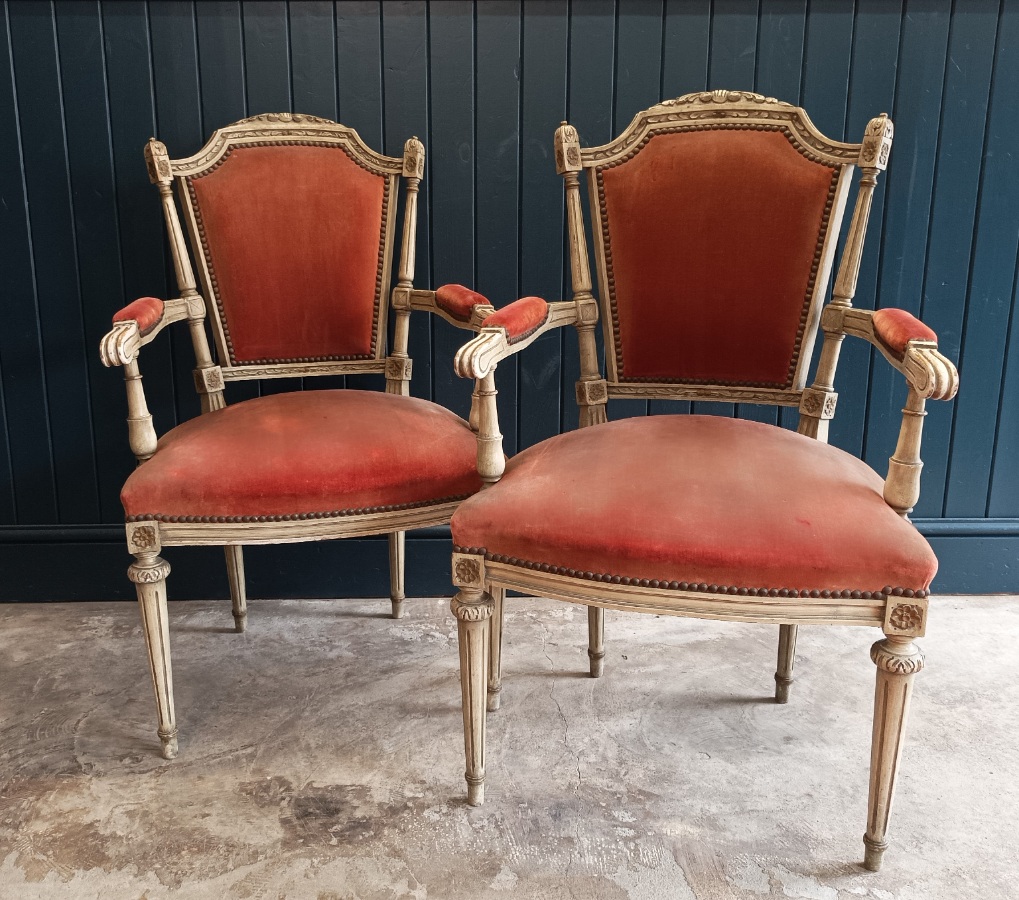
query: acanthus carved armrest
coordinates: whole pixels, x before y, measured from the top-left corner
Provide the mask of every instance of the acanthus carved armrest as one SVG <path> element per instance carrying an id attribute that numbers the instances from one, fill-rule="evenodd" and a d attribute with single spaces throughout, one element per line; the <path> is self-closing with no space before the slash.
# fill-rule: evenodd
<path id="1" fill-rule="evenodd" d="M 434 290 L 415 289 L 408 287 L 398 287 L 393 290 L 392 305 L 395 310 L 420 310 L 435 314 L 456 327 L 477 332 L 480 328 L 484 320 L 496 310 L 486 297 L 459 284 L 449 284 Z"/>
<path id="2" fill-rule="evenodd" d="M 884 487 L 884 499 L 905 518 L 919 499 L 921 463 L 920 452 L 926 399 L 951 400 L 959 389 L 959 374 L 954 364 L 938 350 L 936 333 L 909 312 L 900 309 L 860 310 L 831 304 L 822 314 L 822 327 L 827 336 L 850 335 L 863 338 L 875 347 L 906 379 L 909 389 L 896 449 L 889 461 L 889 468 Z"/>
<path id="3" fill-rule="evenodd" d="M 201 296 L 195 295 L 190 298 L 179 298 L 165 301 L 152 297 L 143 297 L 134 301 L 114 314 L 112 330 L 105 335 L 100 344 L 100 357 L 105 367 L 126 366 L 137 358 L 140 348 L 152 341 L 167 325 L 192 317 L 204 317 L 205 310 Z"/>

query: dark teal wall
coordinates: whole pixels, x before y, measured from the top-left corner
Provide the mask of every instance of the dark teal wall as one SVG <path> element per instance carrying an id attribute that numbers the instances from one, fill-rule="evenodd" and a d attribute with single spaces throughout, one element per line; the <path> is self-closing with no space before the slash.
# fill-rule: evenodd
<path id="1" fill-rule="evenodd" d="M 931 404 L 924 445 L 923 495 L 915 516 L 943 559 L 935 589 L 943 591 L 1019 591 L 1019 472 L 1019 337 L 1013 342 L 1019 207 L 1019 0 L 823 0 L 580 0 L 452 2 L 6 2 L 0 33 L 0 237 L 3 326 L 0 330 L 0 596 L 10 600 L 129 597 L 117 492 L 132 463 L 126 442 L 120 373 L 102 369 L 95 349 L 113 311 L 137 295 L 174 295 L 157 199 L 146 177 L 140 148 L 154 134 L 178 157 L 194 153 L 212 130 L 251 113 L 293 110 L 342 120 L 378 148 L 395 155 L 412 133 L 423 138 L 430 154 L 419 233 L 418 285 L 465 281 L 502 303 L 528 292 L 560 297 L 565 282 L 562 189 L 549 155 L 553 130 L 564 117 L 577 125 L 586 144 L 608 141 L 639 111 L 664 97 L 715 87 L 750 89 L 802 104 L 827 135 L 858 141 L 868 118 L 888 110 L 897 124 L 890 168 L 878 192 L 856 303 L 862 306 L 900 306 L 919 314 L 940 334 L 942 350 L 960 362 L 963 389 L 956 402 Z M 578 367 L 574 334 L 567 330 L 546 336 L 499 371 L 504 430 L 510 452 L 577 424 L 572 386 Z M 248 551 L 253 595 L 337 596 L 385 592 L 385 543 L 368 540 Z M 839 374 L 840 405 L 831 440 L 882 470 L 894 445 L 904 391 L 901 378 L 862 344 L 849 340 Z M 180 332 L 147 347 L 141 363 L 158 429 L 196 414 L 188 339 Z M 418 314 L 411 337 L 415 392 L 465 412 L 470 387 L 454 379 L 449 362 L 463 334 Z M 223 595 L 226 588 L 219 553 L 174 549 L 171 597 Z M 447 543 L 436 533 L 411 544 L 410 593 L 444 593 Z M 629 402 L 610 409 L 610 415 L 655 413 L 687 407 Z M 703 410 L 776 419 L 771 410 L 698 403 Z M 251 396 L 255 386 L 238 386 L 231 397 Z"/>

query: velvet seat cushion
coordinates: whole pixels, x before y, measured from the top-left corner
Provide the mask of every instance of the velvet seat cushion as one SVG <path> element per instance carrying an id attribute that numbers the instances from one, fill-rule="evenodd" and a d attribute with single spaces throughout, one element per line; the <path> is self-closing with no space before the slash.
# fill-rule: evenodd
<path id="1" fill-rule="evenodd" d="M 540 566 L 595 580 L 644 580 L 645 585 L 710 590 L 776 590 L 807 596 L 812 592 L 878 592 L 888 587 L 925 592 L 937 570 L 937 561 L 925 539 L 882 500 L 883 480 L 863 462 L 837 448 L 780 428 L 749 421 L 707 416 L 652 416 L 601 424 L 549 439 L 512 458 L 501 481 L 460 505 L 451 522 L 455 545 L 527 567 Z"/>
<path id="2" fill-rule="evenodd" d="M 266 519 L 318 517 L 418 506 L 467 496 L 481 488 L 476 469 L 476 439 L 466 422 L 442 407 L 420 399 L 370 391 L 342 390 L 313 390 L 268 396 L 239 403 L 189 420 L 161 437 L 155 455 L 138 467 L 126 481 L 121 496 L 128 520 L 199 521 L 204 519 L 248 521 Z"/>

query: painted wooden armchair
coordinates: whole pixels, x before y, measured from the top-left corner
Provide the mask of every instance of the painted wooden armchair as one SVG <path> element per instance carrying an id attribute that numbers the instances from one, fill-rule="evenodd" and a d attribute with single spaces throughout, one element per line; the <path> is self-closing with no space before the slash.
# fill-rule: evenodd
<path id="1" fill-rule="evenodd" d="M 453 613 L 458 618 L 469 803 L 480 804 L 484 798 L 486 708 L 499 708 L 502 604 L 505 588 L 589 606 L 590 675 L 603 674 L 603 608 L 780 625 L 776 701 L 787 701 L 799 624 L 876 625 L 885 634 L 871 649 L 877 680 L 865 866 L 880 867 L 911 684 L 925 660 L 913 639 L 925 633 L 929 586 L 938 566 L 932 550 L 906 517 L 919 494 L 921 429 L 926 399 L 950 399 L 957 391 L 957 371 L 938 351 L 935 334 L 906 311 L 852 309 L 867 220 L 878 173 L 886 167 L 894 129 L 885 114 L 870 121 L 861 145 L 825 139 L 800 108 L 750 93 L 718 91 L 680 97 L 640 113 L 622 135 L 604 147 L 580 148 L 576 129 L 564 123 L 555 134 L 556 169 L 565 176 L 573 300 L 551 303 L 529 296 L 503 309 L 456 355 L 457 372 L 480 385 L 479 471 L 490 487 L 461 504 L 453 518 Z M 548 330 L 574 324 L 580 341 L 580 430 L 547 440 L 517 456 L 503 469 L 494 399 L 495 366 Z M 906 380 L 906 400 L 900 435 L 884 481 L 860 460 L 825 443 L 837 396 L 832 385 L 841 345 L 846 335 L 867 340 Z M 766 403 L 799 408 L 798 433 L 758 422 L 701 415 L 662 415 L 606 422 L 605 404 L 616 397 Z M 597 320 L 579 192 L 579 173 L 587 173 L 608 373 L 599 372 L 594 331 Z M 821 310 L 854 167 L 862 169 L 856 204 L 831 302 Z M 824 334 L 817 375 L 805 386 L 817 326 Z"/>
<path id="2" fill-rule="evenodd" d="M 306 541 L 388 533 L 392 612 L 398 619 L 404 598 L 404 530 L 447 522 L 458 502 L 481 487 L 474 463 L 475 439 L 468 424 L 440 406 L 408 396 L 412 365 L 407 353 L 410 310 L 429 310 L 460 327 L 475 330 L 492 308 L 458 285 L 434 291 L 413 289 L 418 188 L 424 169 L 424 146 L 415 138 L 407 141 L 402 159 L 371 151 L 351 128 L 306 115 L 258 115 L 217 131 L 195 156 L 171 161 L 163 144 L 152 138 L 144 149 L 150 178 L 159 190 L 181 297 L 172 300 L 141 298 L 117 313 L 100 349 L 104 364 L 123 367 L 127 387 L 129 443 L 140 464 L 123 487 L 128 549 L 137 558 L 127 574 L 137 587 L 156 696 L 163 755 L 172 759 L 178 748 L 167 629 L 166 579 L 171 567 L 158 555 L 165 545 L 224 545 L 236 628 L 245 631 L 247 611 L 241 545 Z M 196 355 L 195 382 L 203 414 L 157 438 L 142 389 L 138 352 L 174 322 L 186 322 Z M 271 394 L 227 406 L 223 391 L 230 382 L 253 379 L 367 373 L 385 376 L 385 391 L 313 390 Z M 388 300 L 399 180 L 405 181 L 405 214 L 398 283 L 390 298 L 395 319 L 392 351 L 386 354 Z M 199 295 L 171 186 L 175 181 L 204 292 Z M 218 361 L 213 360 L 204 325 L 210 311 Z"/>

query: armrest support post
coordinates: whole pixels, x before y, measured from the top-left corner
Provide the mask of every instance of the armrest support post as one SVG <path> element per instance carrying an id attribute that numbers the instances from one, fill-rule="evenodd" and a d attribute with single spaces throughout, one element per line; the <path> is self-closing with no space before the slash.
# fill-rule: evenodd
<path id="1" fill-rule="evenodd" d="M 907 518 L 919 498 L 922 463 L 920 456 L 923 420 L 926 415 L 924 397 L 911 385 L 908 392 L 906 404 L 902 411 L 903 417 L 896 449 L 889 461 L 889 467 L 884 489 L 884 500 L 903 517 Z"/>
<path id="2" fill-rule="evenodd" d="M 155 453 L 157 441 L 151 414 L 148 409 L 137 359 L 136 357 L 123 365 L 128 407 L 128 426 L 129 446 L 139 462 L 143 462 Z"/>
<path id="3" fill-rule="evenodd" d="M 486 485 L 497 482 L 501 477 L 505 469 L 505 458 L 503 450 L 503 437 L 499 430 L 498 413 L 496 401 L 497 391 L 495 387 L 493 367 L 486 375 L 476 380 L 475 392 L 478 424 L 477 431 L 477 440 L 478 444 L 477 461 L 478 472 Z"/>

